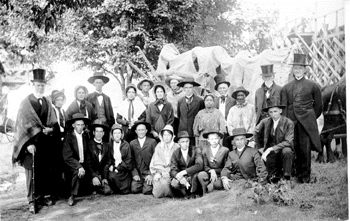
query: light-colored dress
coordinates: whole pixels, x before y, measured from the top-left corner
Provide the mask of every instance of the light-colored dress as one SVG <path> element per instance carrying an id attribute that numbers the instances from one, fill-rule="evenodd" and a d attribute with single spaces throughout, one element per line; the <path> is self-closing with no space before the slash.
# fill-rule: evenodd
<path id="1" fill-rule="evenodd" d="M 232 135 L 232 130 L 238 128 L 245 128 L 248 134 L 249 133 L 253 133 L 254 131 L 256 120 L 256 114 L 255 109 L 253 105 L 246 102 L 242 104 L 237 104 L 230 109 L 227 118 L 227 123 L 228 131 L 229 135 Z"/>

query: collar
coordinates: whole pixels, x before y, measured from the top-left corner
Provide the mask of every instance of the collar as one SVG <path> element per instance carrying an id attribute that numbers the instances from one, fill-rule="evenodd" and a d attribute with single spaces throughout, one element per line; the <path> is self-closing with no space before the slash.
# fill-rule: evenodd
<path id="1" fill-rule="evenodd" d="M 185 95 L 186 100 L 187 99 L 190 99 L 194 97 L 192 96 L 195 94 L 191 94 L 193 95 L 188 96 Z"/>
<path id="2" fill-rule="evenodd" d="M 244 147 L 240 149 L 237 147 L 236 148 L 237 151 L 242 152 L 244 150 L 245 146 Z"/>
<path id="3" fill-rule="evenodd" d="M 146 135 L 144 138 L 138 138 L 140 137 L 136 138 L 140 141 L 145 141 L 146 137 Z"/>
<path id="4" fill-rule="evenodd" d="M 280 122 L 281 116 L 279 119 L 275 121 L 275 120 L 272 119 L 274 123 L 275 125 L 275 123 L 278 124 L 279 120 Z"/>
<path id="5" fill-rule="evenodd" d="M 219 143 L 216 147 L 213 147 L 210 145 L 211 150 L 212 149 L 219 149 L 221 145 Z"/>
<path id="6" fill-rule="evenodd" d="M 81 134 L 77 133 L 75 129 L 74 128 L 74 132 L 76 136 L 82 137 L 83 131 Z"/>
<path id="7" fill-rule="evenodd" d="M 247 106 L 248 102 L 247 104 L 247 101 L 243 101 L 245 102 L 241 104 L 238 103 L 236 104 L 238 108 L 242 108 L 246 106 Z"/>
<path id="8" fill-rule="evenodd" d="M 95 91 L 96 94 L 102 95 L 104 93 L 102 92 Z"/>
<path id="9" fill-rule="evenodd" d="M 145 92 L 141 91 L 142 95 L 145 97 L 149 97 L 149 92 Z"/>
<path id="10" fill-rule="evenodd" d="M 206 108 L 204 109 L 206 113 L 211 113 L 215 110 L 214 109 L 213 107 L 209 109 Z"/>
<path id="11" fill-rule="evenodd" d="M 94 141 L 99 144 L 102 144 L 102 139 L 101 141 L 97 141 L 94 137 Z"/>
<path id="12" fill-rule="evenodd" d="M 305 77 L 304 76 L 297 78 L 296 76 L 295 79 L 299 81 L 300 80 Z"/>
<path id="13" fill-rule="evenodd" d="M 45 96 L 43 94 L 39 94 L 33 93 L 34 97 L 36 97 L 36 99 L 43 98 Z"/>
<path id="14" fill-rule="evenodd" d="M 118 142 L 115 141 L 112 143 L 117 144 L 121 144 L 122 141 L 121 140 Z"/>
<path id="15" fill-rule="evenodd" d="M 262 85 L 262 86 L 264 89 L 265 90 L 271 90 L 275 84 L 274 80 L 272 84 L 269 88 L 265 83 L 265 81 Z"/>

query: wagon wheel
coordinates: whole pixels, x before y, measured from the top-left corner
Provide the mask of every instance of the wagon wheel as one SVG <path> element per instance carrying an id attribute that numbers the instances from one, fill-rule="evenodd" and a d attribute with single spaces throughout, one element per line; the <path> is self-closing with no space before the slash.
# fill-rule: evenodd
<path id="1" fill-rule="evenodd" d="M 9 142 L 12 142 L 14 139 L 14 122 L 9 118 L 8 117 L 5 123 L 5 127 L 4 131 Z"/>

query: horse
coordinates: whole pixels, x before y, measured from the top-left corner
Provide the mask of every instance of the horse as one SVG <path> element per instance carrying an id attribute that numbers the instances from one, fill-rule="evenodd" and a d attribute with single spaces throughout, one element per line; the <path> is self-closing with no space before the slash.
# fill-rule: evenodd
<path id="1" fill-rule="evenodd" d="M 326 146 L 327 158 L 327 162 L 335 163 L 335 155 L 331 147 L 331 143 L 335 135 L 341 136 L 342 152 L 345 157 L 347 156 L 346 126 L 346 82 L 345 78 L 339 82 L 322 88 L 323 109 L 324 121 L 324 125 L 320 135 L 322 147 L 322 151 L 318 155 L 316 162 L 324 162 L 324 158 L 323 147 Z M 337 147 L 340 143 L 340 139 L 336 139 Z"/>

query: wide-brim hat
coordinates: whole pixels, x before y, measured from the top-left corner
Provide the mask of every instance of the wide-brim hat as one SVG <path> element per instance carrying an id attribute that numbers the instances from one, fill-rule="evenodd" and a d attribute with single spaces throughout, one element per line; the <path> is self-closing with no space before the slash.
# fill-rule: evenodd
<path id="1" fill-rule="evenodd" d="M 178 131 L 178 136 L 174 138 L 174 142 L 178 142 L 181 138 L 191 138 L 188 133 L 187 131 L 180 131 L 179 133 Z"/>
<path id="2" fill-rule="evenodd" d="M 88 80 L 89 83 L 93 84 L 96 79 L 101 79 L 104 83 L 105 84 L 109 82 L 109 78 L 105 76 L 101 73 L 97 72 L 95 72 Z"/>
<path id="3" fill-rule="evenodd" d="M 232 132 L 232 136 L 228 136 L 226 139 L 227 141 L 231 141 L 234 137 L 239 136 L 246 136 L 244 137 L 249 138 L 253 136 L 253 134 L 249 133 L 247 133 L 245 128 L 235 128 L 237 129 L 233 129 Z"/>
<path id="4" fill-rule="evenodd" d="M 232 96 L 235 100 L 236 99 L 238 92 L 243 92 L 247 97 L 249 95 L 249 91 L 247 90 L 242 86 L 238 87 L 232 94 Z"/>
<path id="5" fill-rule="evenodd" d="M 176 85 L 180 86 L 178 87 L 184 87 L 185 84 L 191 84 L 195 87 L 201 86 L 199 83 L 195 82 L 193 78 L 186 78 L 184 79 Z"/>
<path id="6" fill-rule="evenodd" d="M 262 71 L 262 74 L 260 74 L 264 77 L 268 77 L 271 76 L 275 74 L 273 71 L 273 64 L 268 64 L 270 65 L 262 65 L 260 66 Z"/>
<path id="7" fill-rule="evenodd" d="M 67 125 L 72 125 L 75 121 L 79 120 L 83 120 L 86 125 L 92 124 L 90 123 L 92 122 L 89 118 L 83 117 L 85 116 L 81 113 L 76 113 L 74 114 L 73 114 L 72 118 L 67 121 Z"/>
<path id="8" fill-rule="evenodd" d="M 230 86 L 230 82 L 229 82 L 225 80 L 225 76 L 223 74 L 219 74 L 214 77 L 214 81 L 216 82 L 216 86 L 215 84 L 214 88 L 217 92 L 218 88 L 219 85 L 224 83 L 228 85 L 229 88 Z"/>
<path id="9" fill-rule="evenodd" d="M 63 97 L 63 101 L 65 104 L 66 98 L 66 97 L 64 93 L 64 90 L 58 91 L 60 90 L 54 90 L 51 92 L 51 96 L 52 102 L 53 104 L 58 97 Z"/>
<path id="10" fill-rule="evenodd" d="M 106 122 L 104 122 L 100 119 L 96 119 L 90 126 L 90 127 L 93 131 L 96 127 L 101 127 L 105 130 L 103 131 L 106 132 L 109 130 L 109 126 L 104 123 Z"/>
<path id="11" fill-rule="evenodd" d="M 294 59 L 293 63 L 289 64 L 290 65 L 306 66 L 310 66 L 311 65 L 307 64 L 307 55 L 305 54 L 294 54 Z"/>
<path id="12" fill-rule="evenodd" d="M 45 69 L 35 69 L 31 70 L 33 71 L 33 80 L 30 81 L 33 82 L 46 83 L 46 77 L 45 79 L 46 71 Z"/>
<path id="13" fill-rule="evenodd" d="M 220 131 L 216 130 L 212 130 L 212 131 L 207 132 L 203 134 L 203 138 L 206 138 L 207 139 L 210 134 L 216 134 L 222 139 L 224 135 Z"/>
<path id="14" fill-rule="evenodd" d="M 141 90 L 142 91 L 141 85 L 145 82 L 149 82 L 150 84 L 150 89 L 154 86 L 154 82 L 149 79 L 144 79 L 140 81 L 137 85 L 137 89 Z"/>
<path id="15" fill-rule="evenodd" d="M 282 109 L 286 107 L 285 105 L 281 105 L 280 102 L 280 98 L 275 96 L 271 97 L 266 100 L 266 107 L 261 110 L 267 113 L 270 108 L 277 107 Z"/>
<path id="16" fill-rule="evenodd" d="M 136 131 L 137 126 L 143 124 L 141 125 L 145 125 L 147 130 L 147 133 L 150 133 L 152 128 L 151 129 L 151 125 L 147 122 L 143 121 L 138 121 L 136 122 L 135 122 L 131 129 L 132 131 Z"/>
<path id="17" fill-rule="evenodd" d="M 173 74 L 175 75 L 172 75 L 166 78 L 165 82 L 168 87 L 171 88 L 170 84 L 171 80 L 177 80 L 179 83 L 182 82 L 183 78 L 179 77 L 180 76 Z"/>

